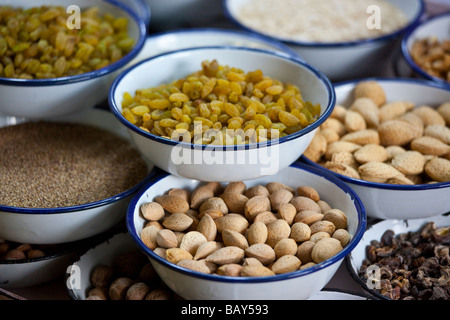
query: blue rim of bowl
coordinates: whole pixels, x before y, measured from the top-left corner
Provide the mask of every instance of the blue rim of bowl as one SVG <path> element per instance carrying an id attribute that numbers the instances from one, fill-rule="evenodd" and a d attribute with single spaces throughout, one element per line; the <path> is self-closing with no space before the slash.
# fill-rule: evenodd
<path id="1" fill-rule="evenodd" d="M 145 0 L 131 0 L 127 1 L 121 0 L 106 0 L 106 1 L 114 3 L 124 3 L 124 5 L 129 6 L 131 10 L 139 10 L 139 12 L 135 12 L 137 15 L 141 17 L 146 25 L 150 25 L 149 24 L 151 20 L 151 9 L 149 5 L 148 6 Z M 130 1 L 135 3 L 138 7 L 139 8 L 133 8 L 128 4 Z"/>
<path id="2" fill-rule="evenodd" d="M 438 189 L 450 187 L 450 181 L 430 184 L 406 185 L 401 185 L 382 183 L 371 182 L 353 178 L 331 171 L 307 158 L 304 154 L 300 158 L 302 162 L 320 169 L 325 170 L 331 174 L 346 182 L 361 186 L 372 188 L 392 190 L 410 190 L 414 191 Z M 341 82 L 335 84 L 335 88 L 337 89 L 341 86 L 355 84 L 361 81 L 373 81 L 394 83 L 398 82 L 407 83 L 424 86 L 447 91 L 450 93 L 450 87 L 444 86 L 441 84 L 431 81 L 423 79 L 403 78 L 387 78 L 380 77 L 376 78 L 369 78 L 359 79 Z"/>
<path id="3" fill-rule="evenodd" d="M 309 42 L 297 41 L 285 38 L 279 38 L 264 33 L 264 35 L 278 41 L 280 41 L 289 45 L 301 47 L 333 48 L 367 45 L 374 45 L 381 42 L 397 38 L 418 24 L 424 15 L 425 13 L 425 5 L 424 0 L 417 0 L 419 5 L 419 10 L 407 25 L 390 34 L 375 38 L 371 38 L 362 40 L 342 42 L 333 43 Z M 248 31 L 259 34 L 263 34 L 262 32 L 251 28 L 241 23 L 231 13 L 228 7 L 228 0 L 223 0 L 224 15 L 237 26 Z"/>
<path id="4" fill-rule="evenodd" d="M 147 32 L 147 27 L 143 19 L 127 6 L 120 2 L 113 0 L 101 0 L 112 5 L 127 13 L 134 21 L 137 25 L 139 30 L 139 36 L 135 45 L 132 50 L 119 60 L 103 68 L 78 75 L 47 79 L 34 79 L 30 80 L 28 79 L 8 78 L 0 77 L 0 84 L 10 86 L 23 86 L 27 87 L 32 86 L 43 86 L 64 85 L 93 79 L 113 72 L 128 64 L 140 51 L 144 45 Z"/>
<path id="5" fill-rule="evenodd" d="M 131 188 L 111 197 L 97 201 L 89 203 L 73 206 L 64 207 L 48 208 L 38 208 L 18 207 L 14 207 L 10 206 L 0 205 L 0 214 L 6 212 L 10 213 L 27 214 L 38 214 L 42 215 L 49 214 L 62 214 L 71 212 L 87 210 L 98 207 L 118 201 L 128 197 L 132 195 L 140 189 L 144 185 L 159 173 L 161 170 L 152 164 L 148 164 L 149 170 L 147 174 L 141 181 Z M 103 112 L 110 114 L 108 110 L 98 109 L 94 109 L 98 111 Z"/>
<path id="6" fill-rule="evenodd" d="M 147 40 L 152 40 L 157 38 L 161 38 L 166 36 L 175 35 L 191 34 L 200 33 L 198 34 L 207 33 L 219 33 L 228 35 L 232 35 L 241 36 L 244 38 L 254 39 L 258 42 L 263 43 L 267 45 L 277 49 L 294 57 L 304 62 L 306 61 L 297 53 L 292 49 L 285 45 L 279 41 L 273 39 L 263 35 L 257 34 L 242 30 L 238 30 L 221 28 L 214 28 L 206 27 L 204 28 L 193 28 L 179 29 L 168 31 L 164 31 L 152 34 L 147 37 Z"/>
<path id="7" fill-rule="evenodd" d="M 443 19 L 450 19 L 450 11 L 445 13 L 439 14 L 430 18 L 430 19 L 426 20 L 422 23 L 417 25 L 406 33 L 401 42 L 401 51 L 403 56 L 405 60 L 409 66 L 415 73 L 428 80 L 431 80 L 440 84 L 450 87 L 450 82 L 444 80 L 438 77 L 432 75 L 428 73 L 419 66 L 414 60 L 411 55 L 408 47 L 408 43 L 414 35 L 416 31 L 420 30 L 420 28 L 438 20 Z"/>
<path id="8" fill-rule="evenodd" d="M 183 274 L 206 280 L 231 283 L 251 283 L 270 282 L 286 280 L 301 277 L 322 270 L 335 263 L 340 261 L 346 257 L 360 241 L 366 228 L 367 220 L 365 209 L 359 197 L 355 192 L 339 179 L 323 170 L 298 162 L 294 162 L 290 167 L 309 172 L 326 179 L 334 184 L 350 196 L 353 201 L 358 214 L 358 223 L 355 233 L 349 243 L 339 253 L 327 260 L 305 269 L 296 271 L 290 273 L 261 277 L 236 277 L 216 275 L 212 275 L 190 270 L 176 265 L 157 255 L 143 243 L 136 231 L 134 220 L 134 212 L 139 200 L 146 191 L 161 180 L 172 175 L 165 172 L 155 177 L 137 192 L 131 201 L 127 209 L 126 218 L 126 223 L 129 234 L 140 250 L 142 251 L 154 261 L 163 266 Z"/>
<path id="9" fill-rule="evenodd" d="M 223 151 L 230 151 L 256 149 L 264 147 L 268 147 L 274 144 L 281 144 L 298 138 L 316 129 L 327 119 L 334 109 L 335 101 L 335 93 L 334 88 L 331 82 L 322 72 L 297 58 L 282 52 L 278 52 L 262 49 L 234 46 L 206 46 L 202 47 L 188 48 L 166 52 L 145 59 L 135 64 L 121 73 L 113 82 L 110 88 L 108 99 L 110 110 L 125 127 L 142 136 L 163 144 L 197 150 L 206 150 L 219 148 Z M 328 103 L 323 112 L 314 123 L 294 133 L 288 135 L 277 140 L 271 140 L 261 143 L 261 142 L 242 145 L 209 145 L 180 142 L 161 137 L 150 133 L 132 124 L 121 114 L 114 98 L 116 90 L 122 79 L 135 69 L 148 62 L 169 55 L 178 54 L 184 52 L 206 50 L 204 49 L 227 50 L 235 50 L 256 52 L 290 61 L 306 69 L 315 75 L 325 86 L 328 93 Z"/>

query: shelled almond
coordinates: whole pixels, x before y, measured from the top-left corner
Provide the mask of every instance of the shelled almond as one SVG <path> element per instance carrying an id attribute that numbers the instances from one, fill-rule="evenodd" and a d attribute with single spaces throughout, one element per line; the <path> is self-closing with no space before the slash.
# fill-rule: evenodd
<path id="1" fill-rule="evenodd" d="M 332 114 L 319 128 L 303 155 L 309 159 L 336 173 L 357 179 L 380 183 L 414 185 L 450 181 L 450 101 L 436 106 L 417 105 L 407 100 L 390 101 L 382 87 L 377 81 L 361 81 L 355 87 L 353 93 L 353 99 L 348 106 L 336 105 Z"/>
<path id="2" fill-rule="evenodd" d="M 345 213 L 326 202 L 314 187 L 303 185 L 293 187 L 277 182 L 271 182 L 264 185 L 260 184 L 248 187 L 243 181 L 222 185 L 210 183 L 201 184 L 193 190 L 178 191 L 169 190 L 164 194 L 157 196 L 151 202 L 143 203 L 140 208 L 141 217 L 146 221 L 140 236 L 142 240 L 150 249 L 170 262 L 194 271 L 219 275 L 247 277 L 266 276 L 291 272 L 311 266 L 333 256 L 345 247 L 351 237 L 347 230 L 347 217 Z M 154 208 L 159 214 L 148 214 L 148 208 Z M 336 242 L 323 242 L 322 240 L 333 238 Z M 159 215 L 160 205 L 164 210 L 164 216 Z M 319 248 L 313 257 L 314 248 L 317 243 Z M 327 243 L 331 243 L 329 251 Z"/>

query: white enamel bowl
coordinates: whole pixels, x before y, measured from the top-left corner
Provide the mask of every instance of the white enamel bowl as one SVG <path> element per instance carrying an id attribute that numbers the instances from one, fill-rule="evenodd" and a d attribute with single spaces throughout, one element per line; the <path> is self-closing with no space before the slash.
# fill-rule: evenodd
<path id="1" fill-rule="evenodd" d="M 20 260 L 0 260 L 0 287 L 5 289 L 16 288 L 24 288 L 46 283 L 64 275 L 66 269 L 73 261 L 78 256 L 74 248 L 70 246 L 59 246 L 59 250 L 51 249 L 51 253 L 46 253 L 46 255 L 42 257 L 32 259 Z"/>
<path id="2" fill-rule="evenodd" d="M 345 262 L 346 267 L 355 281 L 359 283 L 363 289 L 375 299 L 388 300 L 392 300 L 380 294 L 379 290 L 376 290 L 373 283 L 362 280 L 358 275 L 364 259 L 366 258 L 366 248 L 372 240 L 379 241 L 385 231 L 392 230 L 396 236 L 400 234 L 411 232 L 416 232 L 428 222 L 434 222 L 437 227 L 445 227 L 450 225 L 450 214 L 420 219 L 411 219 L 407 220 L 397 219 L 391 219 L 378 222 L 372 225 L 368 225 L 367 229 L 361 240 L 351 253 L 346 257 Z M 370 278 L 374 280 L 375 274 Z"/>
<path id="3" fill-rule="evenodd" d="M 115 234 L 105 241 L 90 248 L 79 257 L 78 259 L 68 266 L 66 276 L 66 289 L 70 297 L 75 300 L 86 300 L 88 291 L 92 288 L 91 279 L 91 275 L 96 266 L 101 265 L 112 265 L 115 257 L 122 254 L 138 250 L 136 245 L 127 232 L 123 232 Z"/>
<path id="4" fill-rule="evenodd" d="M 348 177 L 333 172 L 313 162 L 304 156 L 301 156 L 302 161 L 323 169 L 337 176 L 356 192 L 363 202 L 368 216 L 381 219 L 410 219 L 423 218 L 443 214 L 450 211 L 450 203 L 449 199 L 450 189 L 450 182 L 444 182 L 432 184 L 410 185 L 397 185 L 381 183 L 376 183 Z M 450 101 L 450 89 L 429 81 L 414 79 L 407 79 L 371 78 L 381 84 L 385 91 L 388 101 L 394 101 L 405 100 L 413 102 L 418 106 L 422 105 L 437 106 L 442 103 Z M 353 99 L 353 89 L 360 80 L 356 80 L 335 85 L 337 99 L 335 103 L 348 107 Z"/>
<path id="5" fill-rule="evenodd" d="M 436 37 L 439 41 L 450 40 L 450 11 L 433 17 L 421 23 L 407 33 L 402 40 L 401 47 L 402 56 L 407 65 L 412 71 L 414 75 L 425 79 L 434 81 L 440 84 L 450 86 L 450 83 L 445 80 L 429 74 L 416 63 L 410 54 L 410 51 L 415 41 L 430 37 Z"/>
<path id="6" fill-rule="evenodd" d="M 310 268 L 289 273 L 266 277 L 233 277 L 205 274 L 186 269 L 173 264 L 158 256 L 141 241 L 140 236 L 145 221 L 139 212 L 139 207 L 144 203 L 152 201 L 155 197 L 174 187 L 192 190 L 201 182 L 195 180 L 187 179 L 164 173 L 154 178 L 139 191 L 130 203 L 127 212 L 126 222 L 129 233 L 136 244 L 149 258 L 160 277 L 175 293 L 188 300 L 291 300 L 308 299 L 316 294 L 326 285 L 336 272 L 344 258 L 360 240 L 364 232 L 366 224 L 366 216 L 362 205 L 356 194 L 337 178 L 319 169 L 299 163 L 294 163 L 274 176 L 245 181 L 247 188 L 257 184 L 264 184 L 274 181 L 281 182 L 295 188 L 299 183 L 315 188 L 332 207 L 342 209 L 348 216 L 348 231 L 351 236 L 351 240 L 343 250 L 331 258 Z"/>
<path id="7" fill-rule="evenodd" d="M 133 10 L 136 14 L 142 18 L 146 26 L 148 26 L 150 22 L 151 18 L 151 11 L 149 6 L 146 0 L 116 0 L 115 1 L 123 3 L 126 6 Z M 109 1 L 113 1 L 115 0 L 109 0 Z"/>
<path id="8" fill-rule="evenodd" d="M 240 30 L 225 29 L 217 28 L 187 28 L 167 31 L 151 34 L 146 38 L 144 46 L 137 56 L 128 64 L 130 66 L 148 58 L 163 53 L 176 50 L 196 47 L 221 45 L 224 46 L 238 46 L 265 49 L 275 51 L 283 52 L 303 60 L 296 52 L 286 45 L 279 42 L 260 35 Z"/>
<path id="9" fill-rule="evenodd" d="M 419 20 L 424 14 L 424 4 L 423 0 L 414 0 L 410 1 L 396 0 L 388 0 L 394 5 L 402 11 L 408 17 L 408 24 L 403 28 L 391 34 L 376 38 L 358 41 L 334 43 L 326 43 L 295 41 L 284 38 L 267 35 L 263 31 L 250 28 L 237 18 L 240 8 L 251 0 L 224 0 L 225 13 L 230 20 L 241 28 L 259 34 L 263 34 L 288 45 L 302 56 L 306 61 L 320 70 L 333 81 L 339 81 L 348 80 L 360 77 L 374 76 L 374 72 L 379 72 L 378 77 L 389 67 L 390 68 L 389 60 L 392 53 L 400 41 L 402 35 L 413 26 L 417 24 Z"/>
<path id="10" fill-rule="evenodd" d="M 142 48 L 146 34 L 146 26 L 144 20 L 127 6 L 117 2 L 105 0 L 78 0 L 70 2 L 70 5 L 77 5 L 82 9 L 98 5 L 102 12 L 108 12 L 118 16 L 123 16 L 128 18 L 129 35 L 135 40 L 135 46 L 128 54 L 118 61 L 98 70 L 79 75 L 50 79 L 36 79 L 30 80 L 7 78 L 0 77 L 0 113 L 13 116 L 32 118 L 48 118 L 69 115 L 85 109 L 92 108 L 107 99 L 109 86 L 118 73 L 135 57 Z M 14 6 L 27 8 L 43 5 L 54 5 L 69 6 L 66 0 L 21 0 L 14 2 Z"/>
<path id="11" fill-rule="evenodd" d="M 221 181 L 246 180 L 274 174 L 293 163 L 306 149 L 319 125 L 325 121 L 334 107 L 334 90 L 329 80 L 318 71 L 299 60 L 284 53 L 252 48 L 217 46 L 184 49 L 155 56 L 140 62 L 123 72 L 113 83 L 109 97 L 109 104 L 113 113 L 128 130 L 139 150 L 156 166 L 172 174 L 203 181 Z M 281 81 L 296 84 L 301 90 L 304 100 L 321 104 L 321 113 L 318 119 L 311 125 L 293 134 L 265 143 L 256 143 L 238 146 L 218 146 L 194 144 L 166 139 L 147 132 L 130 123 L 121 113 L 123 96 L 127 92 L 134 95 L 136 89 L 149 88 L 183 78 L 201 68 L 202 61 L 216 59 L 220 64 L 241 68 L 245 71 L 262 70 L 264 74 Z"/>
<path id="12" fill-rule="evenodd" d="M 57 244 L 75 241 L 88 238 L 106 231 L 115 226 L 124 219 L 127 206 L 132 196 L 155 172 L 152 164 L 148 162 L 149 173 L 142 181 L 132 188 L 112 197 L 102 200 L 77 206 L 54 208 L 23 208 L 0 205 L 0 239 L 21 243 L 38 244 Z M 108 111 L 94 108 L 69 116 L 53 118 L 54 121 L 68 121 L 96 126 L 109 131 L 131 142 L 127 133 L 112 114 Z M 0 120 L 0 126 L 5 126 L 23 122 L 30 119 L 2 116 Z"/>

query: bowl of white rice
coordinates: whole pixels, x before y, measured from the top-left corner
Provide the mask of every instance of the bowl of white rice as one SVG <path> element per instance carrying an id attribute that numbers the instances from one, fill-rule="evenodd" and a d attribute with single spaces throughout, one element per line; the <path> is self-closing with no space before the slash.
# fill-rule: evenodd
<path id="1" fill-rule="evenodd" d="M 260 34 L 287 44 L 308 62 L 316 67 L 332 80 L 337 81 L 347 80 L 359 77 L 383 75 L 390 66 L 391 56 L 398 47 L 403 34 L 418 24 L 424 13 L 424 0 L 413 0 L 409 1 L 397 0 L 243 0 L 224 0 L 225 15 L 235 24 L 245 30 Z"/>

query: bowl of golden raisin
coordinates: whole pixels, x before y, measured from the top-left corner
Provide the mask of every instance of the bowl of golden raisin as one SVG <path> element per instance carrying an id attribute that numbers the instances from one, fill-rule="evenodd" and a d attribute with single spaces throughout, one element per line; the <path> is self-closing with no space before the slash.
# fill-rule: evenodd
<path id="1" fill-rule="evenodd" d="M 139 53 L 145 40 L 146 28 L 144 20 L 123 4 L 97 0 L 95 1 L 72 1 L 70 5 L 63 1 L 16 1 L 9 5 L 0 5 L 0 94 L 2 98 L 0 112 L 6 115 L 31 118 L 42 118 L 68 115 L 94 106 L 107 99 L 107 90 L 114 76 Z"/>
<path id="2" fill-rule="evenodd" d="M 334 106 L 334 91 L 330 82 L 321 72 L 292 56 L 265 50 L 230 46 L 213 46 L 178 50 L 162 54 L 140 62 L 123 72 L 112 84 L 109 99 L 110 110 L 129 131 L 138 149 L 159 168 L 176 175 L 206 181 L 236 181 L 244 179 L 251 179 L 274 174 L 293 163 L 307 147 L 320 124 L 330 115 Z"/>

